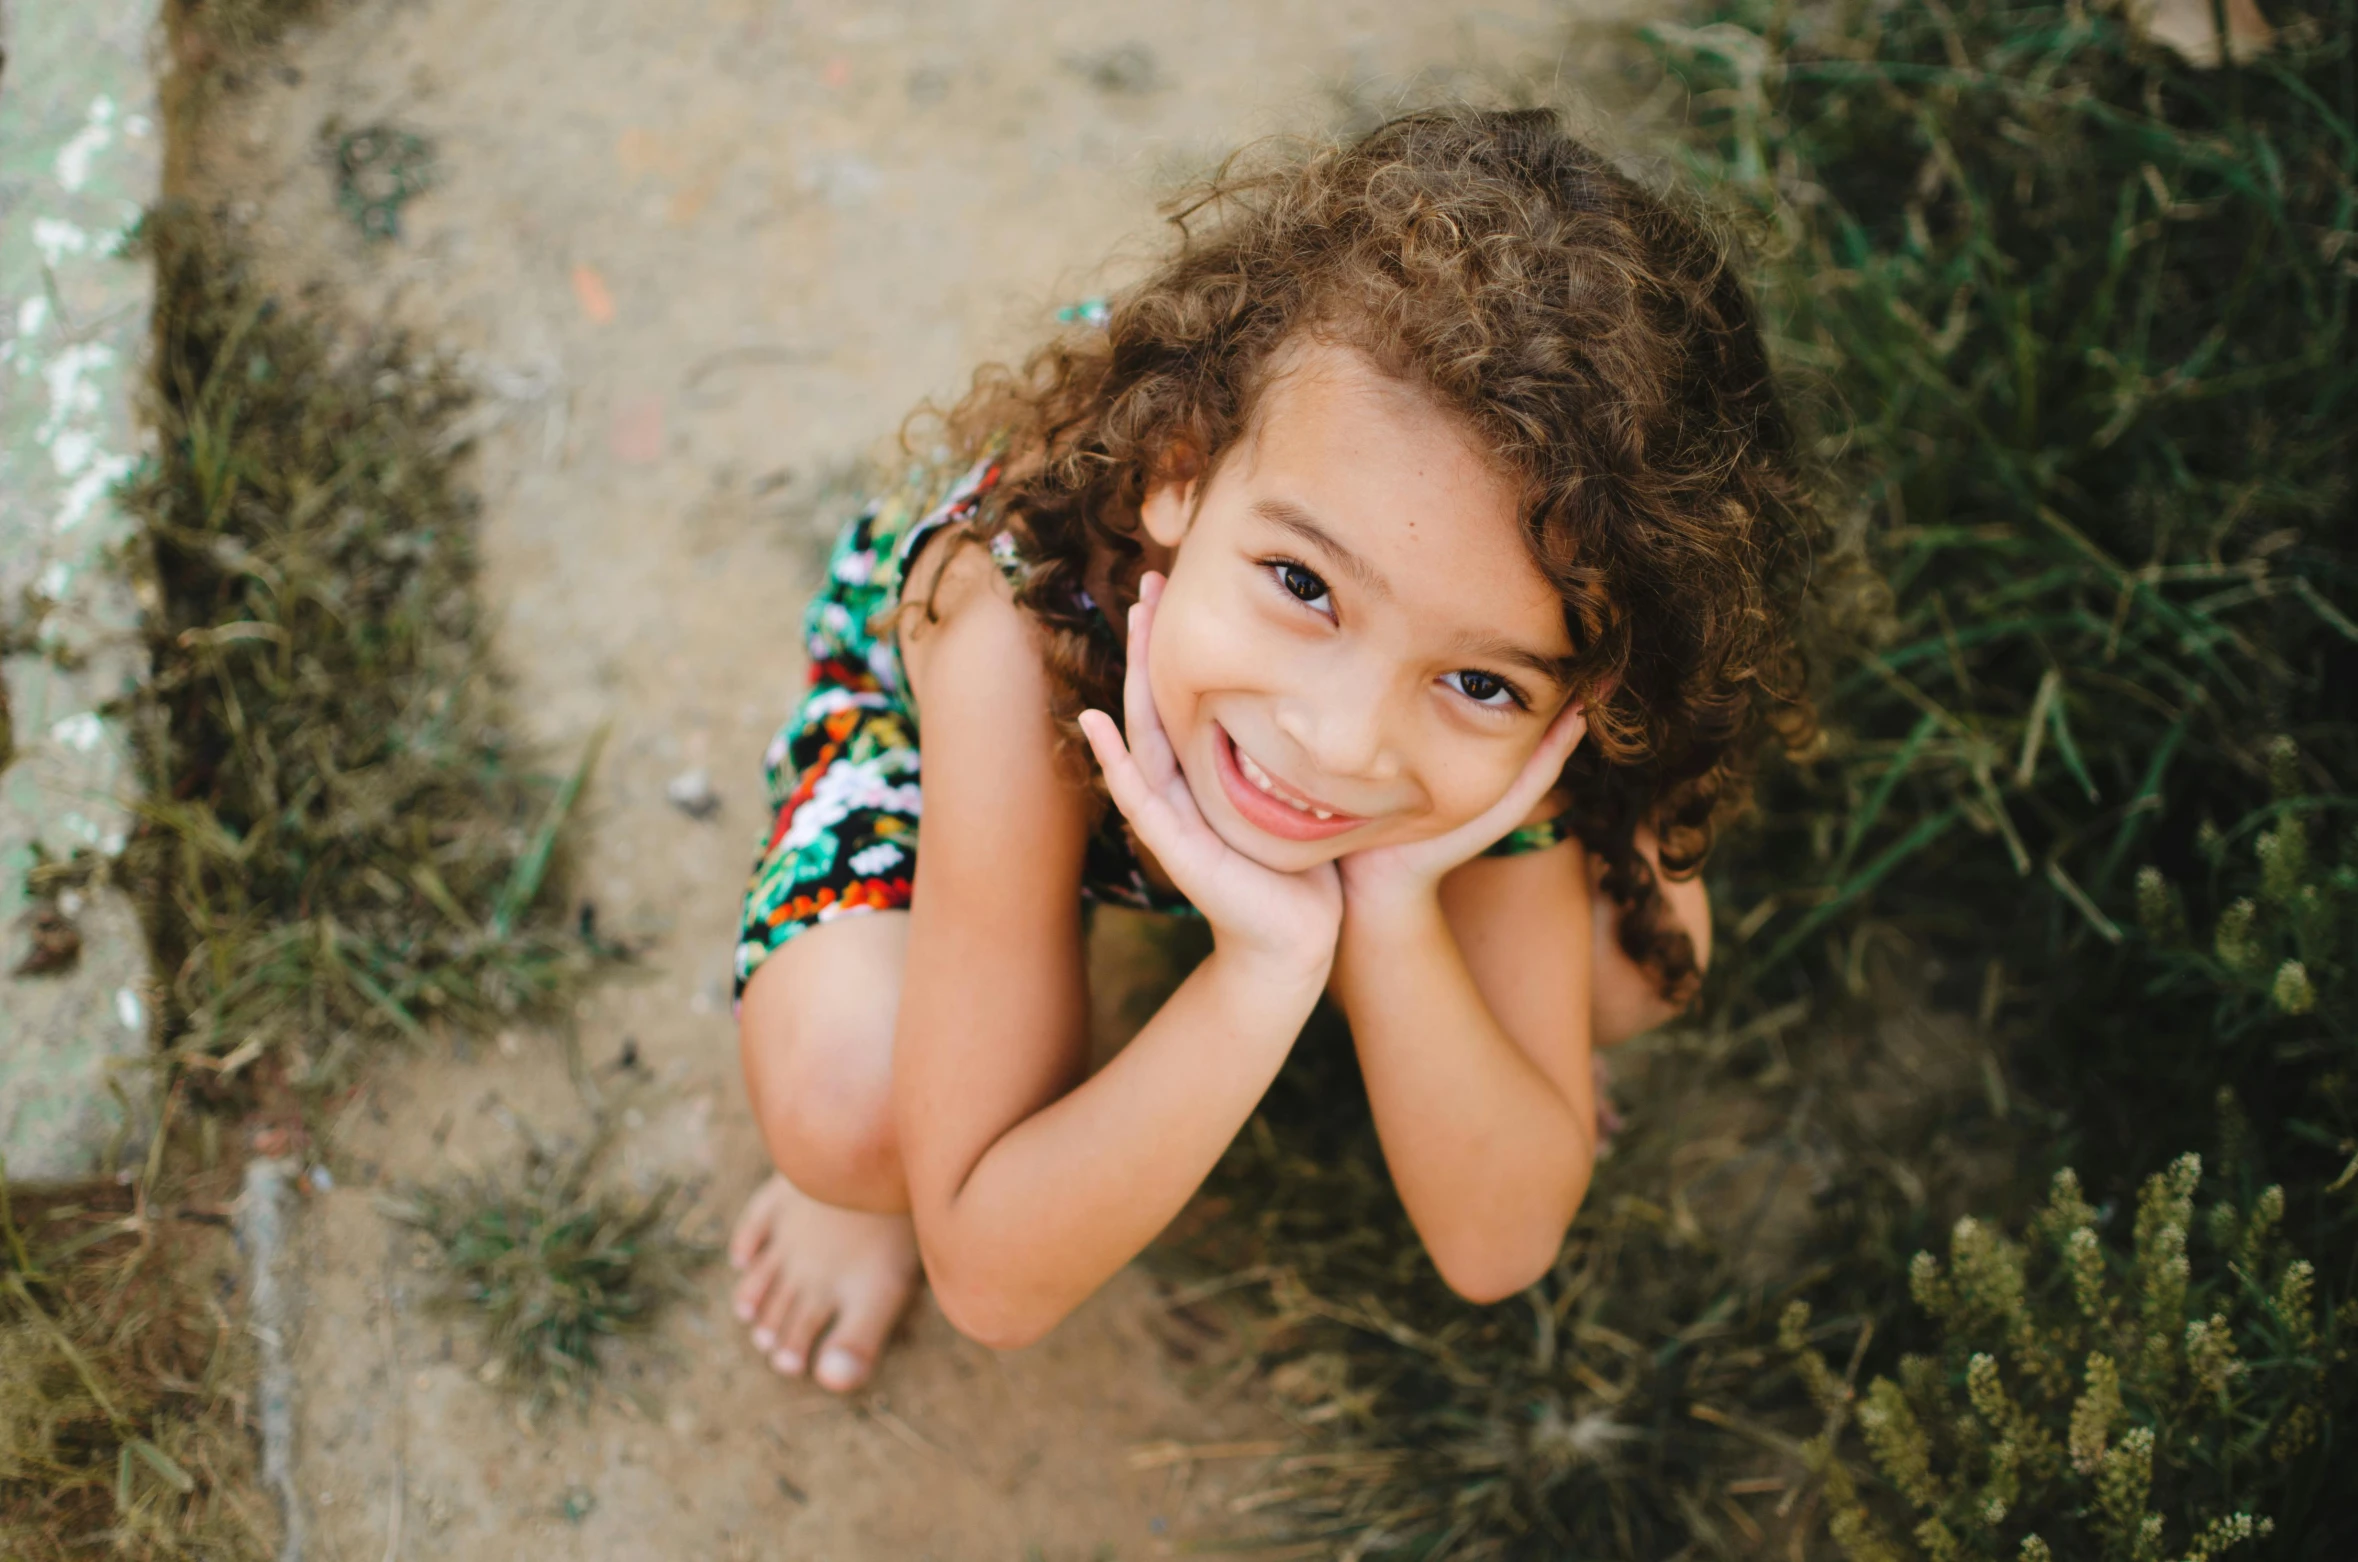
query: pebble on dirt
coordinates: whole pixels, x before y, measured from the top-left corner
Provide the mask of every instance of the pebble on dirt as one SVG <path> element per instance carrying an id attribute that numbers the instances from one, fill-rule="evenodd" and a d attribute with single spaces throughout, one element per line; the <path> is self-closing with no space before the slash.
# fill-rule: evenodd
<path id="1" fill-rule="evenodd" d="M 675 777 L 667 784 L 666 795 L 671 804 L 689 817 L 700 821 L 714 818 L 721 806 L 721 798 L 713 786 L 708 772 L 702 768 L 694 768 Z"/>

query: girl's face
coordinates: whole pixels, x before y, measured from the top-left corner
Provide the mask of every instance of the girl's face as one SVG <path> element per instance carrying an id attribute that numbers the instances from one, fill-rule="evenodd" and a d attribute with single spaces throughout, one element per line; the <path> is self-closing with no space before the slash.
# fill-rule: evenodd
<path id="1" fill-rule="evenodd" d="M 1309 343 L 1287 353 L 1260 406 L 1257 429 L 1208 480 L 1156 484 L 1141 506 L 1146 532 L 1170 557 L 1148 657 L 1149 685 L 1193 797 L 1210 826 L 1233 848 L 1275 870 L 1298 871 L 1352 852 L 1435 837 L 1475 818 L 1505 795 L 1569 695 L 1563 672 L 1573 653 L 1559 597 L 1530 558 L 1519 521 L 1520 488 L 1444 409 L 1347 348 Z"/>

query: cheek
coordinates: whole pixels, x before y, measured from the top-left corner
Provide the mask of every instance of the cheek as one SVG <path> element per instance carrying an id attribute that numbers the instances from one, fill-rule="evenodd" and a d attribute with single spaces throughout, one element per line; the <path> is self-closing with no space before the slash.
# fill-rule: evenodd
<path id="1" fill-rule="evenodd" d="M 1158 609 L 1149 654 L 1148 676 L 1158 712 L 1177 741 L 1200 722 L 1205 697 L 1247 687 L 1257 658 L 1256 637 L 1250 615 L 1237 611 L 1237 604 L 1220 599 L 1187 581 L 1175 578 Z"/>
<path id="2" fill-rule="evenodd" d="M 1516 780 L 1528 755 L 1519 749 L 1497 741 L 1473 743 L 1460 736 L 1449 746 L 1448 758 L 1425 771 L 1427 795 L 1432 802 L 1432 834 L 1444 833 L 1479 816 L 1497 803 Z"/>

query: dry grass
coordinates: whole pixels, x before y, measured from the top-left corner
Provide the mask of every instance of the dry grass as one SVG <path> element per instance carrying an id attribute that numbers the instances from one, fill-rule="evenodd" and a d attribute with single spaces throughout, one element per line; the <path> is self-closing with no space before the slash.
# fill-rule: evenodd
<path id="1" fill-rule="evenodd" d="M 156 715 L 147 746 L 152 789 L 132 858 L 153 899 L 158 960 L 171 979 L 167 1027 L 176 1059 L 219 1084 L 264 1061 L 304 1088 L 332 1086 L 374 1051 L 561 1013 L 601 951 L 568 923 L 560 838 L 593 756 L 560 780 L 539 773 L 504 728 L 473 595 L 472 508 L 454 475 L 466 389 L 450 371 L 389 340 L 332 343 L 323 323 L 299 315 L 257 283 L 234 247 L 205 219 L 178 209 L 150 217 L 139 241 L 159 269 L 158 406 L 165 453 L 127 491 L 155 557 L 162 605 L 153 615 Z"/>
<path id="2" fill-rule="evenodd" d="M 228 1259 L 223 1215 L 200 1197 L 210 1184 L 181 1187 L 168 1205 L 111 1184 L 10 1201 L 0 1182 L 0 1554 L 33 1562 L 104 1556 L 159 1562 L 233 1562 L 266 1555 L 273 1523 L 252 1493 L 253 1448 L 244 1424 L 248 1364 L 242 1334 L 211 1292 Z"/>

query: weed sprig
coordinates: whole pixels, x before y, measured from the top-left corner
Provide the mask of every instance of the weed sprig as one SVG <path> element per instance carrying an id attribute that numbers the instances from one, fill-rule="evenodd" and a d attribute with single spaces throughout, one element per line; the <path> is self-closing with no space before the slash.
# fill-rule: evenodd
<path id="1" fill-rule="evenodd" d="M 488 1353 L 483 1376 L 520 1394 L 535 1412 L 562 1400 L 585 1401 L 599 1376 L 607 1341 L 648 1329 L 663 1303 L 692 1292 L 694 1273 L 715 1256 L 712 1247 L 679 1234 L 677 1212 L 688 1200 L 682 1185 L 665 1179 L 644 1190 L 619 1189 L 595 1179 L 612 1134 L 608 1124 L 577 1147 L 545 1140 L 518 1122 L 526 1146 L 519 1166 L 411 1190 L 386 1204 L 387 1213 L 420 1231 L 432 1246 L 441 1304 L 478 1324 Z"/>

